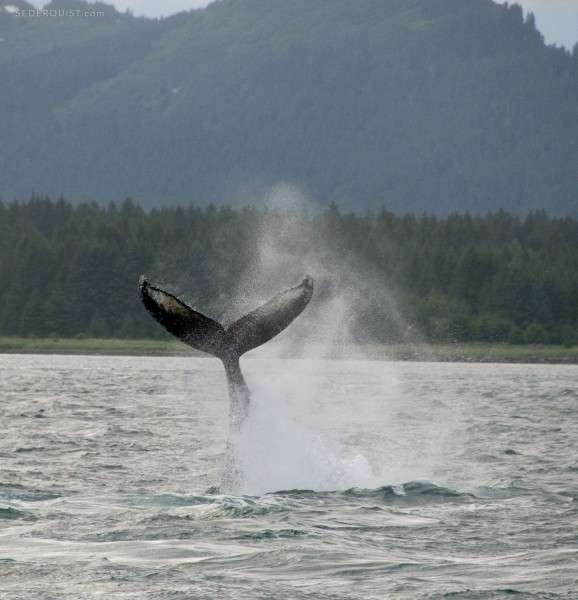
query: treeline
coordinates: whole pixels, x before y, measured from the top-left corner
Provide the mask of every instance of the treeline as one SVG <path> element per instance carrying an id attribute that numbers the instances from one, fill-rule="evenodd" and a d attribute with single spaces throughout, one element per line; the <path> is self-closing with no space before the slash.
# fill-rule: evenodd
<path id="1" fill-rule="evenodd" d="M 360 342 L 396 342 L 425 338 L 432 341 L 483 341 L 521 343 L 578 344 L 578 219 L 550 217 L 542 211 L 521 218 L 500 211 L 486 216 L 453 215 L 443 218 L 409 215 L 399 217 L 386 211 L 363 215 L 340 212 L 336 205 L 315 213 L 249 208 L 166 208 L 147 211 L 129 200 L 118 206 L 76 205 L 34 197 L 26 203 L 0 204 L 0 336 L 28 336 L 163 337 L 165 332 L 144 312 L 137 294 L 136 279 L 143 272 L 215 316 L 221 315 L 247 274 L 267 258 L 267 253 L 285 253 L 301 264 L 316 264 L 320 298 L 346 289 L 355 307 L 353 332 Z M 283 267 L 273 268 L 280 281 L 284 281 Z"/>

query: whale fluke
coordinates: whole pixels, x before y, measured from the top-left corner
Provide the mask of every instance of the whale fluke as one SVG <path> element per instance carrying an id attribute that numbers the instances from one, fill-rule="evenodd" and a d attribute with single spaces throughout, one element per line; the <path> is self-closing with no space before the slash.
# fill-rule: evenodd
<path id="1" fill-rule="evenodd" d="M 225 332 L 224 342 L 229 352 L 236 356 L 240 356 L 249 351 L 265 343 L 277 335 L 290 325 L 303 311 L 311 299 L 313 292 L 313 280 L 308 275 L 299 285 L 280 293 L 261 306 L 242 317 L 229 326 Z"/>
<path id="2" fill-rule="evenodd" d="M 228 362 L 238 359 L 241 355 L 265 343 L 280 333 L 305 309 L 313 294 L 313 281 L 311 277 L 306 277 L 301 284 L 279 294 L 263 305 L 237 320 L 226 329 L 221 324 L 190 307 L 175 296 L 150 284 L 145 277 L 141 276 L 139 283 L 141 298 L 146 308 L 152 316 L 172 334 L 191 347 L 210 354 Z"/>
<path id="3" fill-rule="evenodd" d="M 246 352 L 267 342 L 286 328 L 305 308 L 313 295 L 313 279 L 307 276 L 300 284 L 279 294 L 263 305 L 244 316 L 225 329 L 220 323 L 198 312 L 173 295 L 149 283 L 142 275 L 138 284 L 142 300 L 149 313 L 172 334 L 195 349 L 208 353 L 221 359 L 226 373 L 231 403 L 229 414 L 231 432 L 238 432 L 249 411 L 250 401 L 250 393 L 239 364 L 239 357 Z M 224 483 L 227 489 L 239 488 L 243 478 L 242 470 L 237 465 L 231 442 L 228 444 Z"/>
<path id="4" fill-rule="evenodd" d="M 219 357 L 225 331 L 219 323 L 196 311 L 173 295 L 150 284 L 145 277 L 141 276 L 139 282 L 140 295 L 145 307 L 154 318 L 172 334 L 193 348 Z"/>

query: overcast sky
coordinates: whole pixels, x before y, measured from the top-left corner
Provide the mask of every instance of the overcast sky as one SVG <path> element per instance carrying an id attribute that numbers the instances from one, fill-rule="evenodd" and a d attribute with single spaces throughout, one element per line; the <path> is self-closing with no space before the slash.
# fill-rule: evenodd
<path id="1" fill-rule="evenodd" d="M 547 42 L 566 46 L 571 49 L 578 40 L 578 0 L 517 0 L 523 7 L 535 13 L 538 26 L 545 36 Z M 206 6 L 211 0 L 104 0 L 107 2 L 113 4 L 120 10 L 131 9 L 136 15 L 159 16 L 172 14 L 179 11 Z M 46 4 L 39 0 L 38 4 Z"/>
<path id="2" fill-rule="evenodd" d="M 518 2 L 526 9 L 533 12 L 536 16 L 537 25 L 544 35 L 548 43 L 554 43 L 567 46 L 570 50 L 578 41 L 578 0 L 523 0 Z"/>

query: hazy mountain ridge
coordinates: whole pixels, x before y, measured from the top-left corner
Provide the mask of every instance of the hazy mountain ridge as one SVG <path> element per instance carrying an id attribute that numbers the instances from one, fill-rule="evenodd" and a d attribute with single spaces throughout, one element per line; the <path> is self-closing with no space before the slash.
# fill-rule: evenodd
<path id="1" fill-rule="evenodd" d="M 79 199 L 116 200 L 128 195 L 149 204 L 184 202 L 257 203 L 269 186 L 284 180 L 301 186 L 320 202 L 334 200 L 345 207 L 362 209 L 384 206 L 399 211 L 489 210 L 501 207 L 518 212 L 544 207 L 555 213 L 578 214 L 578 55 L 545 46 L 531 19 L 524 20 L 521 8 L 494 5 L 490 0 L 291 0 L 223 0 L 204 9 L 160 20 L 138 19 L 111 9 L 98 18 L 29 18 L 0 13 L 0 80 L 9 83 L 0 89 L 0 194 L 6 199 L 26 196 L 33 191 Z M 86 3 L 59 1 L 54 6 Z"/>

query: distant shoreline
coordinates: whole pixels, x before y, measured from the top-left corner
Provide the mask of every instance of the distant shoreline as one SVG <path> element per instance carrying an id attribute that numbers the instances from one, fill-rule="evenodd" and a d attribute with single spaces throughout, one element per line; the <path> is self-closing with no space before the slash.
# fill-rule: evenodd
<path id="1" fill-rule="evenodd" d="M 368 345 L 334 354 L 331 358 L 407 361 L 432 362 L 505 363 L 578 365 L 578 346 L 567 348 L 561 346 L 496 344 L 486 343 L 457 343 L 455 344 L 434 344 Z M 0 354 L 60 354 L 93 355 L 160 356 L 169 357 L 204 356 L 177 341 L 76 338 L 32 338 L 0 337 Z M 319 357 L 327 357 L 326 353 L 319 353 Z"/>

